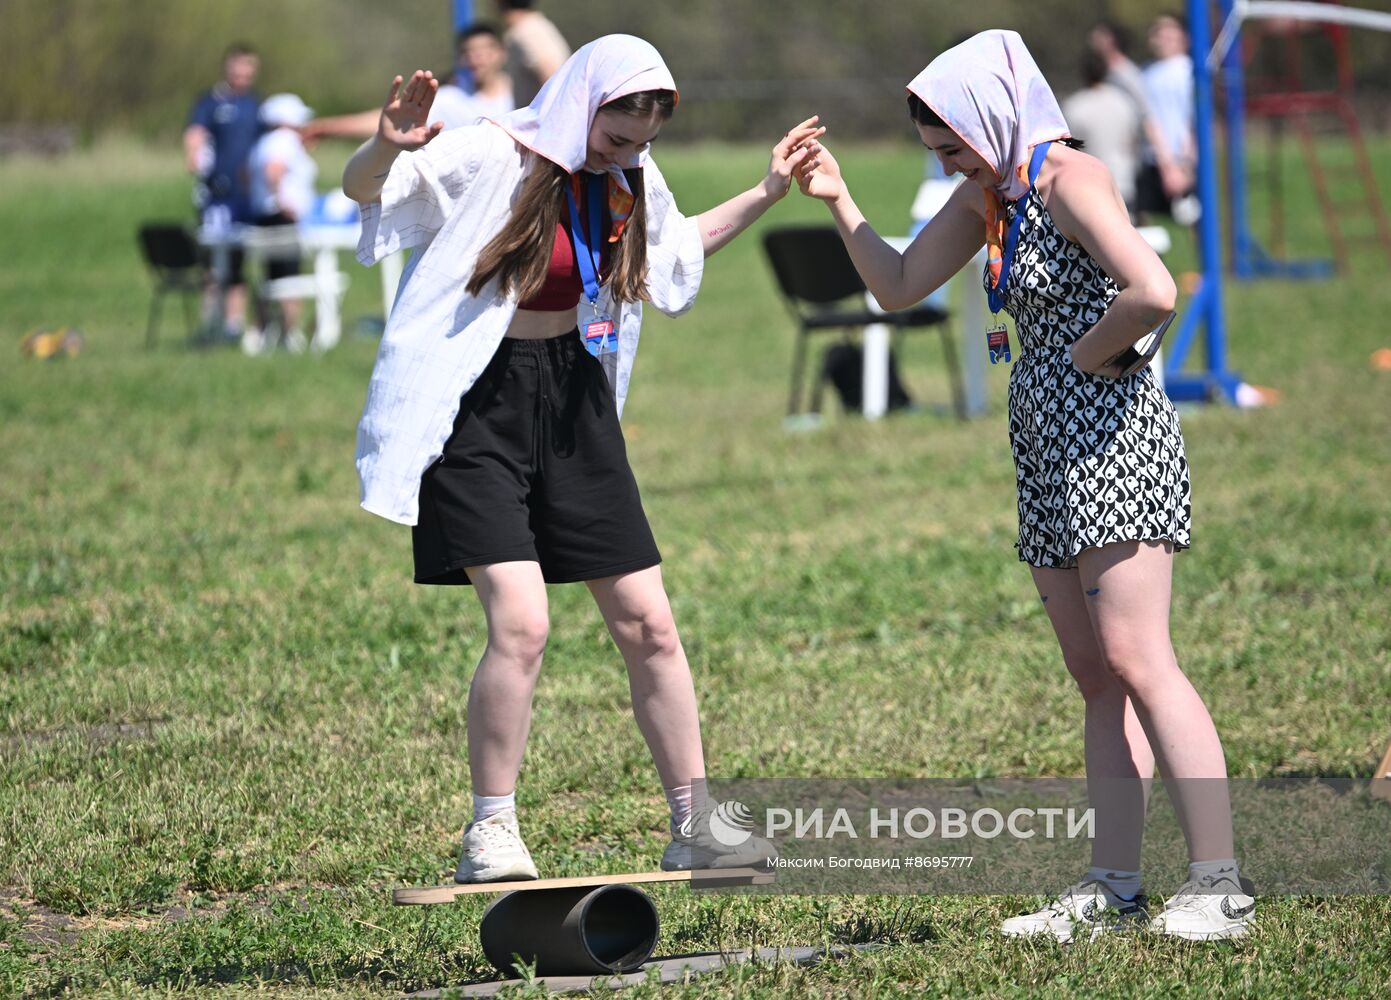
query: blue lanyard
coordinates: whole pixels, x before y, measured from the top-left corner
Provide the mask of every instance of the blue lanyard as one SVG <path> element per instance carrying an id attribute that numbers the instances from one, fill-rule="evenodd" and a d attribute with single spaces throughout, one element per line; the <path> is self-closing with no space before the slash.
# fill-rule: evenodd
<path id="1" fill-rule="evenodd" d="M 1025 202 L 1034 185 L 1051 142 L 1045 142 L 1036 146 L 1030 162 L 1028 177 L 1029 190 L 1015 202 L 1018 207 L 1008 233 L 1001 264 L 1001 272 L 998 285 L 987 288 L 988 303 L 992 313 L 997 313 L 1004 307 L 1004 294 L 1008 284 L 1011 265 L 1026 212 Z"/>
<path id="2" fill-rule="evenodd" d="M 585 232 L 579 216 L 578 206 L 572 188 L 567 184 L 567 196 L 571 221 L 571 230 L 576 260 L 582 281 L 586 300 L 593 306 L 597 303 L 600 284 L 598 275 L 602 256 L 602 222 L 603 196 L 607 178 L 592 178 L 581 175 L 581 184 L 587 188 L 587 207 L 589 219 L 589 233 Z"/>

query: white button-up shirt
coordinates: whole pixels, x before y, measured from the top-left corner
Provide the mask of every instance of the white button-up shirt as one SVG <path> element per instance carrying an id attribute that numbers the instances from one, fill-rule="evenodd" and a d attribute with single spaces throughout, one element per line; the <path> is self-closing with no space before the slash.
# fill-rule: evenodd
<path id="1" fill-rule="evenodd" d="M 516 295 L 502 295 L 496 278 L 475 298 L 464 291 L 481 251 L 504 226 L 526 173 L 522 151 L 508 134 L 490 122 L 442 133 L 420 150 L 397 157 L 385 181 L 380 202 L 363 206 L 358 259 L 367 266 L 405 248 L 415 250 L 404 272 L 379 350 L 357 434 L 356 458 L 363 509 L 403 524 L 416 524 L 421 475 L 443 452 L 464 393 L 474 384 L 493 356 L 517 308 Z M 651 304 L 672 316 L 691 307 L 702 277 L 705 255 L 695 219 L 682 217 L 656 164 L 648 157 L 643 165 L 647 220 L 647 283 Z M 598 308 L 617 318 L 618 332 L 616 403 L 621 415 L 637 347 L 642 313 L 641 303 L 615 304 L 603 287 Z"/>

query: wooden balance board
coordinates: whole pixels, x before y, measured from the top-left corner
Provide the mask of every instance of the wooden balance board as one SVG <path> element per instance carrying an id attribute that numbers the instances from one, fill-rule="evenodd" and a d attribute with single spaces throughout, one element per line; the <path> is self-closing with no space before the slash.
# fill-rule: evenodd
<path id="1" fill-rule="evenodd" d="M 397 905 L 425 905 L 450 903 L 466 895 L 484 893 L 496 895 L 479 920 L 480 945 L 488 960 L 504 975 L 516 975 L 523 966 L 529 966 L 539 975 L 609 975 L 633 972 L 653 954 L 661 926 L 654 902 L 637 886 L 642 884 L 694 882 L 708 887 L 765 884 L 774 881 L 774 874 L 749 867 L 698 871 L 622 873 L 609 875 L 401 888 L 392 893 Z"/>

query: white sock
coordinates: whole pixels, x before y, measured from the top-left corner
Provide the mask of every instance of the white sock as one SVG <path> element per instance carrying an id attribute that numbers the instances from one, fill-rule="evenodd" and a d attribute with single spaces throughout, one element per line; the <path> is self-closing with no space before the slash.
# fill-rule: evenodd
<path id="1" fill-rule="evenodd" d="M 508 809 L 515 809 L 515 792 L 505 795 L 493 796 L 473 795 L 473 822 L 477 822 Z"/>
<path id="2" fill-rule="evenodd" d="M 1096 867 L 1090 867 L 1087 872 L 1086 880 L 1103 882 L 1114 893 L 1119 897 L 1129 901 L 1141 892 L 1141 873 L 1137 871 L 1118 870 Z"/>
<path id="3" fill-rule="evenodd" d="M 693 796 L 691 783 L 685 785 L 664 788 L 664 793 L 671 813 L 670 828 L 674 837 L 681 827 L 691 815 L 693 810 Z"/>
<path id="4" fill-rule="evenodd" d="M 1235 885 L 1240 886 L 1239 867 L 1235 859 L 1219 859 L 1199 862 L 1191 862 L 1189 866 L 1189 881 L 1228 879 Z"/>

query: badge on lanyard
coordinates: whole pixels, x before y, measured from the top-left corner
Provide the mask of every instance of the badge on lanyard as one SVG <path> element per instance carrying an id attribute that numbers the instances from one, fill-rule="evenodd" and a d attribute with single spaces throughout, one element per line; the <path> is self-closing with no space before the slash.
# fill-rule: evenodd
<path id="1" fill-rule="evenodd" d="M 1002 361 L 1009 363 L 1012 359 L 1008 330 L 1003 323 L 999 322 L 987 331 L 986 336 L 989 359 L 992 365 Z"/>
<path id="2" fill-rule="evenodd" d="M 998 282 L 986 290 L 990 311 L 997 316 L 997 323 L 986 332 L 986 344 L 990 363 L 1011 362 L 1012 358 L 1008 332 L 1003 322 L 998 321 L 998 314 L 1004 306 L 1004 298 L 1009 279 L 1010 269 L 1027 208 L 1026 201 L 1033 187 L 1051 142 L 1045 142 L 1036 146 L 1031 159 L 1028 177 L 1029 189 L 1016 203 L 1018 207 L 1008 233 L 1001 261 L 1001 268 Z"/>
<path id="3" fill-rule="evenodd" d="M 577 202 L 572 189 L 567 188 L 574 251 L 583 286 L 583 294 L 578 315 L 578 326 L 582 341 L 589 354 L 607 362 L 605 355 L 616 355 L 618 347 L 617 327 L 612 318 L 599 308 L 598 301 L 600 286 L 599 278 L 602 250 L 602 226 L 604 183 L 585 177 L 582 182 L 587 189 L 588 230 L 582 225 Z"/>

